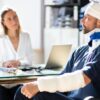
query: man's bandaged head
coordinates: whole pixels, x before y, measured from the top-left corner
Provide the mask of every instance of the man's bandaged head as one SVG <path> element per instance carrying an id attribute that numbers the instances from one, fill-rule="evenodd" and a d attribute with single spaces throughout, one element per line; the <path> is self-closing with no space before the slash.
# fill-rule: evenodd
<path id="1" fill-rule="evenodd" d="M 85 15 L 88 14 L 100 20 L 100 2 L 91 2 L 88 6 L 85 12 Z"/>

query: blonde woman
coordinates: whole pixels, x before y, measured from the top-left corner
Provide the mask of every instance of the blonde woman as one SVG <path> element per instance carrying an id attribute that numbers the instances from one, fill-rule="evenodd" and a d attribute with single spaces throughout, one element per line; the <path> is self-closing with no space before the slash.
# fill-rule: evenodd
<path id="1" fill-rule="evenodd" d="M 21 32 L 21 29 L 18 17 L 15 11 L 11 9 L 6 9 L 8 10 L 3 11 L 1 15 L 1 24 L 3 25 L 4 31 L 5 34 L 0 37 L 0 66 L 7 67 L 11 68 L 16 67 L 23 65 L 31 65 L 32 63 L 32 49 L 30 39 L 28 34 L 23 32 Z M 11 85 L 3 84 L 0 87 L 0 100 L 13 100 L 13 97 L 16 90 L 19 86 L 20 85 L 14 84 L 9 84 Z"/>

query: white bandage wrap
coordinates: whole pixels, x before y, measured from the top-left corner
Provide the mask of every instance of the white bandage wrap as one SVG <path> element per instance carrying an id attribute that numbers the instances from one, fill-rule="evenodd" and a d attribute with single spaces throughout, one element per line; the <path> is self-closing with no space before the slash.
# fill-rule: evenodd
<path id="1" fill-rule="evenodd" d="M 52 92 L 60 91 L 61 92 L 70 91 L 78 89 L 84 87 L 85 85 L 83 74 L 83 72 L 81 71 L 75 71 L 77 72 L 68 73 L 58 76 L 50 76 L 38 78 L 37 81 L 38 87 L 41 92 L 43 91 Z"/>
<path id="2" fill-rule="evenodd" d="M 96 3 L 94 2 L 93 2 L 89 3 L 89 4 L 85 11 L 85 15 L 88 14 L 100 20 L 100 2 Z"/>

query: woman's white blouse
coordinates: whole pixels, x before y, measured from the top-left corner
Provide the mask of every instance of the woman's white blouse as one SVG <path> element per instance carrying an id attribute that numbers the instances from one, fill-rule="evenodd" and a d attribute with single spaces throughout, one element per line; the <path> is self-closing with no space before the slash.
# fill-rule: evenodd
<path id="1" fill-rule="evenodd" d="M 15 50 L 10 39 L 7 35 L 4 35 L 0 37 L 0 66 L 2 66 L 2 63 L 9 60 L 19 60 L 21 63 L 21 65 L 27 65 L 25 64 L 31 65 L 32 63 L 32 57 L 33 59 L 32 55 L 33 53 L 32 52 L 32 48 L 29 35 L 26 33 L 22 33 L 24 32 L 20 33 L 19 43 L 17 51 Z"/>

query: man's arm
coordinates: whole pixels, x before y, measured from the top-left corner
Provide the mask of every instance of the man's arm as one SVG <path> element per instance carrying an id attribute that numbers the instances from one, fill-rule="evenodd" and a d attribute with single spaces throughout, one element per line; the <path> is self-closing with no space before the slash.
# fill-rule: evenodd
<path id="1" fill-rule="evenodd" d="M 67 73 L 63 75 L 57 76 L 48 77 L 47 75 L 47 77 L 37 78 L 39 79 L 35 82 L 30 83 L 26 84 L 22 87 L 21 91 L 26 97 L 30 98 L 36 94 L 40 91 L 43 92 L 43 91 L 52 92 L 52 93 L 58 91 L 62 92 L 75 90 L 76 89 L 82 88 L 91 82 L 91 81 L 85 74 L 84 75 L 82 71 L 78 71 L 71 73 Z"/>

